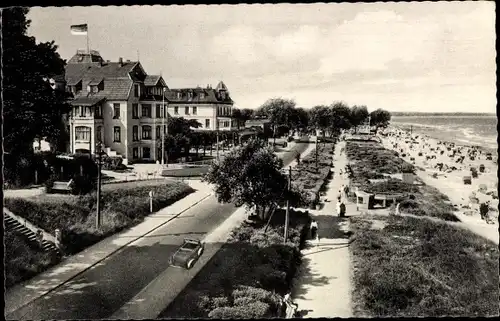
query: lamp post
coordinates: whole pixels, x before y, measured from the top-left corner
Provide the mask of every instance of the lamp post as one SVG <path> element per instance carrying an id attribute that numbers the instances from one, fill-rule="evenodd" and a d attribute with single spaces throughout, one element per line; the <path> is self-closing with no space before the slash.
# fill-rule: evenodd
<path id="1" fill-rule="evenodd" d="M 165 127 L 165 120 L 168 116 L 168 111 L 165 107 L 165 95 L 167 88 L 163 87 L 162 104 L 163 117 L 162 118 L 162 150 L 161 165 L 165 164 L 166 151 L 165 136 L 165 132 L 168 132 L 168 120 L 167 123 L 167 127 Z"/>
<path id="2" fill-rule="evenodd" d="M 99 229 L 101 224 L 101 206 L 100 202 L 101 192 L 101 178 L 102 158 L 102 143 L 100 140 L 97 144 L 97 150 L 98 156 L 97 163 L 98 167 L 97 186 L 97 201 L 96 206 L 97 204 L 96 223 L 96 228 Z"/>

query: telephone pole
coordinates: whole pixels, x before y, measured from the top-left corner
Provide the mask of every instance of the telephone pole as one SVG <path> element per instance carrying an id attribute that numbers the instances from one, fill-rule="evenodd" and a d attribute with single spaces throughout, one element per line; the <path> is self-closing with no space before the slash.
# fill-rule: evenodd
<path id="1" fill-rule="evenodd" d="M 291 183 L 292 169 L 290 165 L 289 167 L 289 171 L 287 189 L 288 193 L 287 194 L 286 208 L 285 223 L 284 238 L 284 242 L 285 244 L 288 238 L 289 220 L 290 204 L 289 197 L 290 199 Z"/>
<path id="2" fill-rule="evenodd" d="M 101 177 L 102 157 L 102 144 L 99 140 L 97 147 L 98 147 L 97 153 L 98 152 L 98 166 L 97 187 L 97 200 L 96 204 L 97 208 L 96 219 L 96 228 L 99 229 L 101 224 L 101 206 L 100 202 L 101 194 Z"/>

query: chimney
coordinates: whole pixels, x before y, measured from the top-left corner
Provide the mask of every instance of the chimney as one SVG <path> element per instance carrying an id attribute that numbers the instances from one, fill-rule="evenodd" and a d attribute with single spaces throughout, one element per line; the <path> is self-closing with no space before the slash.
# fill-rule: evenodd
<path id="1" fill-rule="evenodd" d="M 123 59 L 121 56 L 119 59 L 119 65 L 122 66 L 123 66 Z"/>

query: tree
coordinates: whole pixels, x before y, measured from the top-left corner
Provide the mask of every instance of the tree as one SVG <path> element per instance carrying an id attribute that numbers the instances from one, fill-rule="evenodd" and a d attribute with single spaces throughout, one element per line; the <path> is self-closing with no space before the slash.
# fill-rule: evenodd
<path id="1" fill-rule="evenodd" d="M 36 138 L 46 138 L 49 142 L 59 145 L 66 135 L 62 116 L 70 112 L 70 106 L 67 101 L 67 94 L 53 90 L 49 83 L 49 79 L 55 76 L 64 74 L 65 62 L 56 51 L 57 47 L 54 42 L 36 43 L 35 38 L 27 36 L 27 30 L 31 21 L 26 19 L 27 8 L 10 8 L 2 11 L 3 78 L 4 128 L 4 145 L 6 150 L 14 156 L 28 155 L 32 154 L 32 144 Z"/>
<path id="2" fill-rule="evenodd" d="M 368 111 L 366 106 L 352 106 L 350 116 L 351 123 L 354 127 L 357 132 L 357 126 L 361 125 L 366 119 L 369 115 Z"/>
<path id="3" fill-rule="evenodd" d="M 371 118 L 371 126 L 375 126 L 376 128 L 376 132 L 377 132 L 379 128 L 385 128 L 388 126 L 391 119 L 391 113 L 383 109 L 378 108 L 380 109 L 375 110 L 370 114 Z"/>
<path id="4" fill-rule="evenodd" d="M 168 134 L 165 138 L 164 144 L 166 148 L 169 159 L 173 159 L 177 158 L 181 156 L 181 151 L 184 147 L 186 157 L 188 153 L 191 146 L 191 142 L 196 142 L 193 138 L 194 133 L 192 128 L 198 128 L 202 125 L 196 120 L 192 119 L 186 119 L 182 117 L 169 117 L 168 122 Z"/>
<path id="5" fill-rule="evenodd" d="M 243 120 L 242 119 L 242 114 L 241 110 L 237 108 L 233 108 L 232 111 L 232 120 L 233 118 L 236 122 L 238 131 L 240 128 L 240 126 Z"/>
<path id="6" fill-rule="evenodd" d="M 350 110 L 346 103 L 340 102 L 334 102 L 330 107 L 330 126 L 329 128 L 330 132 L 330 136 L 336 133 L 338 134 L 341 129 L 348 129 L 351 127 L 350 118 Z"/>
<path id="7" fill-rule="evenodd" d="M 273 133 L 274 140 L 276 130 L 279 125 L 285 125 L 291 128 L 290 123 L 292 119 L 292 114 L 296 104 L 294 100 L 279 98 L 274 98 L 266 101 L 258 110 L 258 114 L 266 116 L 270 121 L 273 127 Z"/>
<path id="8" fill-rule="evenodd" d="M 254 109 L 244 108 L 245 109 L 241 109 L 241 112 L 242 120 L 245 121 L 255 118 L 255 111 Z"/>
<path id="9" fill-rule="evenodd" d="M 308 127 L 309 123 L 309 113 L 303 108 L 295 108 L 294 110 L 293 108 L 290 118 L 290 122 L 291 126 L 295 131 L 302 130 L 306 129 Z"/>
<path id="10" fill-rule="evenodd" d="M 215 185 L 215 191 L 218 201 L 222 203 L 233 203 L 237 206 L 246 205 L 249 209 L 254 207 L 262 209 L 258 211 L 259 217 L 264 220 L 270 209 L 278 205 L 286 197 L 285 192 L 287 181 L 287 177 L 280 171 L 283 167 L 283 163 L 270 148 L 265 146 L 260 140 L 250 140 L 247 144 L 238 147 L 230 151 L 223 160 L 214 162 L 209 169 L 204 181 Z"/>
<path id="11" fill-rule="evenodd" d="M 330 112 L 328 107 L 323 105 L 319 105 L 312 108 L 309 113 L 310 120 L 310 124 L 316 128 L 322 130 L 324 136 L 324 132 L 329 128 L 330 124 Z"/>

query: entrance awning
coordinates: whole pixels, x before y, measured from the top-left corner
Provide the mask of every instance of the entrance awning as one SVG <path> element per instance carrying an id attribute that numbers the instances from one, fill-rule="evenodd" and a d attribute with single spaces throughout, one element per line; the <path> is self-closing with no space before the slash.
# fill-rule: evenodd
<path id="1" fill-rule="evenodd" d="M 76 106 L 92 106 L 97 104 L 104 100 L 106 98 L 88 97 L 80 97 L 71 101 L 71 105 Z"/>

